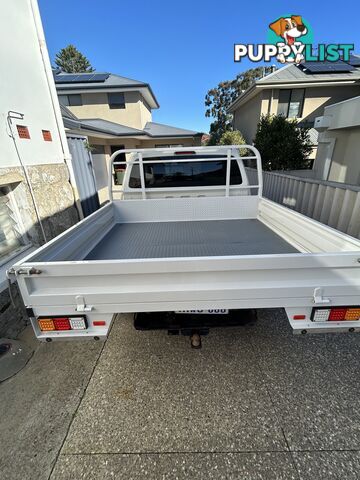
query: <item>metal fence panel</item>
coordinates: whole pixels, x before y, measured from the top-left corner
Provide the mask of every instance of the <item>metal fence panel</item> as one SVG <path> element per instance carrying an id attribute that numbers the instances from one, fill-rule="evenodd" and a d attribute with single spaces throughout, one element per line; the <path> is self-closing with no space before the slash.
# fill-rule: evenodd
<path id="1" fill-rule="evenodd" d="M 100 206 L 93 167 L 91 154 L 86 147 L 86 137 L 73 135 L 68 135 L 67 138 L 70 152 L 72 156 L 72 162 L 74 174 L 82 208 L 85 217 L 97 210 Z"/>
<path id="2" fill-rule="evenodd" d="M 334 182 L 329 182 L 315 179 L 275 172 L 263 172 L 264 190 L 264 196 L 274 201 L 348 234 L 360 239 L 360 186 L 351 185 Z M 247 169 L 250 180 L 253 172 Z"/>

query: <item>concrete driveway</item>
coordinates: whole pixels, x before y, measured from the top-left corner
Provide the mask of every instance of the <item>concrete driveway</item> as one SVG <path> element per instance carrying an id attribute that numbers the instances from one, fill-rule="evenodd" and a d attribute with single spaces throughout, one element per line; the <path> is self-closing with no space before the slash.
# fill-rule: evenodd
<path id="1" fill-rule="evenodd" d="M 262 311 L 256 326 L 213 330 L 203 341 L 202 351 L 190 350 L 188 338 L 167 336 L 166 332 L 138 332 L 133 329 L 131 315 L 118 315 L 107 342 L 41 344 L 28 364 L 18 375 L 0 385 L 0 471 L 3 479 L 75 480 L 80 479 L 186 479 L 307 480 L 358 479 L 360 470 L 360 360 L 359 355 L 360 335 L 333 335 L 293 336 L 281 310 Z"/>

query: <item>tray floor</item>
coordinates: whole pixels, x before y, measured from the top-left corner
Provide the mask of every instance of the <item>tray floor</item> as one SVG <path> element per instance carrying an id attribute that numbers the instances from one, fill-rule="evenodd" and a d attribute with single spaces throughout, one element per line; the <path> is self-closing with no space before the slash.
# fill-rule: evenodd
<path id="1" fill-rule="evenodd" d="M 230 220 L 175 222 L 132 223 L 116 224 L 110 231 L 87 256 L 84 260 L 101 260 L 147 258 L 189 257 L 270 254 L 276 254 L 297 253 L 298 251 L 270 229 L 256 219 L 243 219 L 241 220 Z"/>

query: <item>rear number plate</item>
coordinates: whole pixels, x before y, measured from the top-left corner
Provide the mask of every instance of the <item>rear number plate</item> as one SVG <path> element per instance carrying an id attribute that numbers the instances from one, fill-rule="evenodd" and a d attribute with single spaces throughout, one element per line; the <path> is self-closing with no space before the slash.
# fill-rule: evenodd
<path id="1" fill-rule="evenodd" d="M 229 313 L 229 310 L 227 309 L 209 309 L 207 310 L 187 310 L 175 311 L 176 314 L 209 314 L 224 315 Z"/>

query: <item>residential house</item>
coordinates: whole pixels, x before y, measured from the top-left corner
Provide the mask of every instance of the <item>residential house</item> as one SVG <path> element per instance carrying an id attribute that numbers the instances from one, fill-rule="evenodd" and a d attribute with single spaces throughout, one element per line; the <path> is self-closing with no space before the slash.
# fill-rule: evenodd
<path id="1" fill-rule="evenodd" d="M 323 116 L 315 118 L 315 128 L 320 132 L 319 137 L 319 144 L 316 157 L 313 168 L 314 174 L 314 178 L 336 182 L 344 183 L 351 185 L 360 186 L 360 96 L 325 107 Z"/>
<path id="2" fill-rule="evenodd" d="M 316 62 L 312 67 L 311 64 L 299 65 L 290 64 L 258 80 L 232 103 L 228 110 L 233 116 L 233 123 L 234 129 L 240 130 L 249 144 L 253 142 L 261 115 L 266 114 L 282 114 L 289 118 L 297 118 L 302 125 L 311 127 L 310 138 L 314 147 L 311 158 L 315 158 L 318 138 L 318 132 L 313 128 L 315 118 L 322 114 L 326 106 L 360 95 L 360 65 L 358 57 L 353 57 L 352 65 L 343 62 L 343 68 L 338 67 L 338 71 L 333 71 L 327 63 Z"/>
<path id="3" fill-rule="evenodd" d="M 76 74 L 68 74 L 61 72 L 54 72 L 54 76 L 59 99 L 62 106 L 64 123 L 69 133 L 81 134 L 86 136 L 92 150 L 93 163 L 101 203 L 108 200 L 107 183 L 109 159 L 112 153 L 119 149 L 201 145 L 202 133 L 173 126 L 152 122 L 152 110 L 159 108 L 159 104 L 149 84 L 110 73 Z M 117 159 L 124 162 L 125 154 Z"/>
<path id="4" fill-rule="evenodd" d="M 14 308 L 7 290 L 6 270 L 36 247 L 44 243 L 68 228 L 78 221 L 79 214 L 75 204 L 75 187 L 69 182 L 72 175 L 70 157 L 49 58 L 36 0 L 23 0 L 19 2 L 2 2 L 1 28 L 3 41 L 1 53 L 1 62 L 3 79 L 0 98 L 0 146 L 1 150 L 0 163 L 0 336 L 15 337 L 25 324 L 22 302 L 15 285 L 12 285 Z"/>

